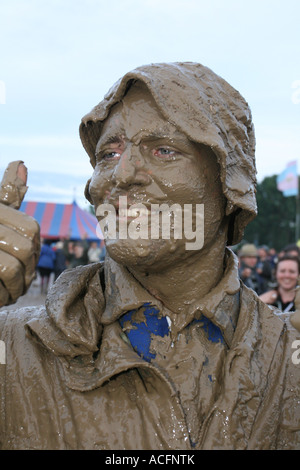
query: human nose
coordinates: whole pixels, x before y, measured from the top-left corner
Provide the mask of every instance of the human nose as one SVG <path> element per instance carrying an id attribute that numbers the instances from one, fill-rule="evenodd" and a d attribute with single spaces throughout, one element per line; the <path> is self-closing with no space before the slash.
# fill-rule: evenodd
<path id="1" fill-rule="evenodd" d="M 122 154 L 116 166 L 112 175 L 112 182 L 118 187 L 125 187 L 129 185 L 138 184 L 147 184 L 149 181 L 149 177 L 145 170 L 145 163 L 138 146 L 131 144 L 126 147 L 126 148 Z"/>

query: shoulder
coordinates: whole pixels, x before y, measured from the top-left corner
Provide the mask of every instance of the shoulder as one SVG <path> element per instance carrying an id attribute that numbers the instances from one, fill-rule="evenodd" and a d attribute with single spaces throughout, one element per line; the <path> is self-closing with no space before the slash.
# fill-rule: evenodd
<path id="1" fill-rule="evenodd" d="M 5 309 L 4 307 L 0 313 L 0 339 L 11 333 L 12 329 L 16 331 L 23 329 L 28 322 L 34 318 L 46 316 L 46 311 L 44 305 L 36 306 L 18 308 L 14 309 Z"/>
<path id="2" fill-rule="evenodd" d="M 13 310 L 3 310 L 0 314 L 0 340 L 2 348 L 2 363 L 7 365 L 10 370 L 15 370 L 21 364 L 23 364 L 20 370 L 24 370 L 24 366 L 23 362 L 25 361 L 27 365 L 32 362 L 30 358 L 34 355 L 32 353 L 34 346 L 29 334 L 28 336 L 27 324 L 36 319 L 46 318 L 45 306 L 39 306 L 25 307 Z"/>
<path id="3" fill-rule="evenodd" d="M 256 321 L 260 338 L 260 344 L 265 343 L 270 348 L 272 343 L 276 350 L 280 350 L 283 363 L 289 372 L 286 381 L 288 382 L 292 377 L 297 377 L 297 381 L 300 386 L 300 333 L 293 325 L 291 321 L 292 312 L 284 313 L 276 307 L 264 303 L 257 295 L 254 291 L 244 286 L 242 290 L 243 292 L 242 296 L 243 302 L 251 318 L 251 322 Z"/>
<path id="4" fill-rule="evenodd" d="M 283 313 L 276 307 L 266 303 L 250 288 L 242 284 L 240 302 L 240 317 L 246 329 L 251 329 L 255 334 L 260 347 L 273 349 L 274 353 L 277 347 L 284 347 L 283 345 L 286 341 L 287 336 L 293 335 L 297 335 L 297 331 L 295 329 L 291 330 L 286 323 L 286 318 L 280 314 Z"/>

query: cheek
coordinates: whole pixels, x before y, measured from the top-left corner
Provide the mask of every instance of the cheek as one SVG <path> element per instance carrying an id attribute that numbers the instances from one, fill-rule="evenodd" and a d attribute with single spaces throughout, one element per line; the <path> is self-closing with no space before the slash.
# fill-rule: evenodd
<path id="1" fill-rule="evenodd" d="M 296 280 L 296 276 L 295 278 L 294 274 L 288 273 L 279 273 L 277 276 L 277 280 L 280 281 L 292 281 Z"/>
<path id="2" fill-rule="evenodd" d="M 218 166 L 214 159 L 210 160 L 206 158 L 207 159 L 200 160 L 200 159 L 193 162 L 192 161 L 193 165 L 190 169 L 190 173 L 192 181 L 193 179 L 195 189 L 197 187 L 198 192 L 203 198 L 207 200 L 219 201 L 224 198 L 222 188 Z"/>
<path id="3" fill-rule="evenodd" d="M 197 169 L 189 165 L 189 162 L 179 162 L 180 164 L 166 165 L 166 168 L 158 168 L 155 172 L 152 173 L 152 177 L 166 195 L 169 200 L 182 204 L 200 203 L 205 193 L 205 182 L 201 180 L 197 172 Z"/>

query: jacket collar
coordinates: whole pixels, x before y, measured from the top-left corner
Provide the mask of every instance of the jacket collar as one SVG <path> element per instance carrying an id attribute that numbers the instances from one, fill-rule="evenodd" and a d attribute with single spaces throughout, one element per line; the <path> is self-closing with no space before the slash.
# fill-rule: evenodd
<path id="1" fill-rule="evenodd" d="M 151 303 L 168 315 L 173 316 L 161 304 L 139 284 L 125 268 L 108 258 L 105 270 L 105 288 L 104 293 L 100 280 L 101 264 L 82 266 L 63 273 L 49 292 L 46 302 L 46 310 L 41 317 L 32 319 L 26 326 L 27 332 L 32 338 L 41 342 L 59 358 L 63 367 L 66 383 L 72 389 L 82 391 L 90 390 L 99 386 L 108 378 L 115 374 L 132 367 L 154 367 L 141 359 L 127 342 L 117 319 L 129 310 L 136 309 L 146 303 Z M 194 319 L 203 314 L 220 328 L 229 347 L 232 340 L 237 321 L 239 309 L 239 289 L 240 285 L 237 275 L 237 261 L 232 252 L 228 251 L 226 255 L 226 266 L 223 277 L 218 285 L 202 299 L 190 308 L 188 313 L 183 319 L 178 316 L 171 318 L 177 331 L 182 329 Z"/>
<path id="2" fill-rule="evenodd" d="M 231 250 L 227 249 L 225 257 L 225 267 L 224 274 L 218 285 L 213 288 L 210 292 L 190 306 L 185 315 L 179 315 L 171 312 L 158 300 L 149 293 L 132 275 L 126 268 L 121 266 L 108 257 L 105 267 L 105 273 L 106 285 L 105 292 L 106 306 L 102 317 L 101 322 L 106 325 L 114 322 L 124 314 L 131 310 L 140 308 L 143 304 L 148 303 L 158 308 L 158 310 L 169 317 L 171 321 L 171 335 L 173 330 L 174 337 L 190 323 L 196 318 L 200 318 L 202 314 L 211 320 L 214 324 L 220 328 L 228 346 L 230 346 L 237 323 L 239 307 L 239 296 L 240 282 L 238 276 L 238 260 Z"/>

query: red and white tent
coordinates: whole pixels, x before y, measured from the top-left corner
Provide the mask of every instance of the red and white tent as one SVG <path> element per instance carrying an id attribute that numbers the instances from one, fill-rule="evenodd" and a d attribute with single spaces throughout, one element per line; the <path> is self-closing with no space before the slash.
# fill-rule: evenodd
<path id="1" fill-rule="evenodd" d="M 53 239 L 68 238 L 72 240 L 77 240 L 85 238 L 90 241 L 94 240 L 97 241 L 103 239 L 103 237 L 99 226 L 97 227 L 98 221 L 94 215 L 80 208 L 75 201 L 71 204 L 64 204 L 44 202 L 23 201 L 20 210 L 36 219 L 40 226 L 41 238 Z"/>

